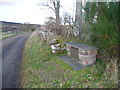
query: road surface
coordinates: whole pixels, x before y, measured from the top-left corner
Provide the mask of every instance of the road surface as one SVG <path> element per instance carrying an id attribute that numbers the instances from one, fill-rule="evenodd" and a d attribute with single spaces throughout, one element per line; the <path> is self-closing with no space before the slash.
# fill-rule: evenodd
<path id="1" fill-rule="evenodd" d="M 22 62 L 21 63 L 22 59 L 22 56 L 26 40 L 29 36 L 31 33 L 27 33 L 25 34 L 16 36 L 3 40 L 4 41 L 0 41 L 0 43 L 2 42 L 2 56 L 1 54 L 2 58 L 2 88 L 15 88 L 19 87 L 19 82 L 18 82 L 20 78 L 20 71 L 19 73 L 20 69 L 20 66 Z"/>

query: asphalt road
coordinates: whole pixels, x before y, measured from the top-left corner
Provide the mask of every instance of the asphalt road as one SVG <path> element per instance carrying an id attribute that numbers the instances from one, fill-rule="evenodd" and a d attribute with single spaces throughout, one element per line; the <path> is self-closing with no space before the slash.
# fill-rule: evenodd
<path id="1" fill-rule="evenodd" d="M 0 44 L 2 41 L 2 88 L 18 88 L 20 86 L 18 80 L 19 82 L 20 76 L 20 69 L 22 58 L 23 53 L 26 40 L 29 36 L 32 33 L 29 33 L 25 34 L 16 36 L 0 41 Z"/>

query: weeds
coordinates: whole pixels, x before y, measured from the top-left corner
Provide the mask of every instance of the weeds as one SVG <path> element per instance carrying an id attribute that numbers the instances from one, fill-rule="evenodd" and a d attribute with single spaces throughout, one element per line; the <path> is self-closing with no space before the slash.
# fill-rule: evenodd
<path id="1" fill-rule="evenodd" d="M 115 82 L 112 81 L 115 80 L 116 76 L 116 74 L 112 79 L 110 73 L 107 73 L 108 67 L 111 67 L 109 63 L 108 66 L 100 59 L 97 59 L 97 61 L 94 65 L 90 66 L 78 71 L 73 70 L 71 67 L 58 57 L 60 55 L 66 55 L 66 52 L 59 54 L 55 54 L 53 55 L 49 46 L 45 45 L 43 45 L 37 36 L 38 35 L 32 35 L 27 41 L 25 49 L 21 71 L 22 77 L 22 88 L 109 88 L 109 87 L 113 88 L 117 87 Z M 65 40 L 64 42 L 68 41 L 64 39 Z M 63 39 L 62 37 L 61 39 Z"/>

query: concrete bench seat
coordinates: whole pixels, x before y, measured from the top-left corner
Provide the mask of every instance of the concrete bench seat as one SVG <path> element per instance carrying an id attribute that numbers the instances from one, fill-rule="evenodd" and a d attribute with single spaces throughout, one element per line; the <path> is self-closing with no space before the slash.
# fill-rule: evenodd
<path id="1" fill-rule="evenodd" d="M 76 59 L 80 64 L 84 66 L 90 65 L 94 63 L 95 63 L 96 59 L 97 52 L 97 48 L 95 47 L 94 47 L 84 44 L 72 42 L 68 42 L 67 44 L 66 42 L 68 56 L 70 56 L 72 58 Z"/>

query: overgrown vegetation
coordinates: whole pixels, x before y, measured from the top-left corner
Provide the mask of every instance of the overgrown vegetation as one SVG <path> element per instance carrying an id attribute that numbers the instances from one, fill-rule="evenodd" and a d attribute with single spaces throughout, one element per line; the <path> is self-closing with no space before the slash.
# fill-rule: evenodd
<path id="1" fill-rule="evenodd" d="M 120 38 L 119 36 L 120 16 L 119 14 L 120 2 L 86 2 L 84 6 L 82 7 L 81 5 L 81 9 L 84 9 L 84 12 L 80 12 L 83 10 L 79 10 L 80 3 L 76 2 L 77 6 L 76 11 L 77 14 L 75 18 L 77 20 L 77 26 L 75 25 L 76 21 L 73 21 L 73 18 L 69 17 L 67 18 L 68 20 L 67 24 L 68 23 L 70 25 L 59 25 L 59 27 L 56 26 L 58 25 L 54 25 L 52 21 L 53 19 L 50 18 L 51 22 L 47 23 L 46 25 L 48 29 L 53 29 L 53 31 L 59 32 L 59 30 L 61 30 L 57 37 L 53 35 L 52 39 L 56 38 L 57 39 L 59 43 L 64 44 L 67 42 L 72 42 L 70 41 L 83 43 L 94 46 L 98 48 L 97 60 L 95 64 L 78 71 L 73 70 L 70 66 L 63 62 L 58 56 L 62 55 L 66 55 L 65 51 L 60 54 L 52 54 L 50 48 L 47 44 L 42 43 L 42 42 L 37 35 L 33 35 L 28 39 L 25 50 L 22 68 L 22 87 L 25 88 L 30 88 L 32 87 L 37 88 L 39 87 L 44 88 L 48 87 L 67 88 L 98 88 L 113 88 L 117 87 L 119 83 L 118 80 L 118 47 Z M 47 41 L 51 41 L 49 35 Z M 78 14 L 80 13 L 81 15 Z"/>
<path id="2" fill-rule="evenodd" d="M 25 48 L 23 59 L 22 68 L 21 67 L 22 74 L 22 88 L 106 88 L 110 87 L 113 88 L 117 87 L 116 80 L 117 82 L 117 71 L 113 72 L 113 77 L 111 77 L 111 73 L 109 73 L 109 68 L 111 67 L 111 63 L 110 63 L 106 65 L 99 57 L 94 65 L 90 66 L 78 71 L 73 70 L 69 65 L 64 62 L 63 61 L 63 60 L 58 57 L 61 55 L 66 55 L 66 52 L 62 53 L 58 55 L 56 54 L 52 54 L 49 46 L 42 43 L 40 39 L 41 38 L 36 35 L 38 34 L 33 33 L 33 34 L 27 41 Z M 56 38 L 60 39 L 59 40 L 59 42 L 63 43 L 69 41 L 76 41 L 76 39 L 67 37 L 60 36 Z M 117 65 L 115 65 L 116 67 L 117 69 Z"/>
<path id="3" fill-rule="evenodd" d="M 92 2 L 87 2 L 85 8 L 86 15 L 85 18 L 85 22 L 88 22 L 88 24 L 90 27 L 88 28 L 91 34 L 90 39 L 91 37 L 91 41 L 88 41 L 94 46 L 98 47 L 98 57 L 100 57 L 109 68 L 106 70 L 105 71 L 110 73 L 110 76 L 108 77 L 112 77 L 114 76 L 113 72 L 117 72 L 118 74 L 118 54 L 119 56 L 118 49 L 120 47 L 118 47 L 120 43 L 119 40 L 120 40 L 119 33 L 119 29 L 118 29 L 120 25 L 119 19 L 120 20 L 119 10 L 120 6 L 120 2 L 105 2 L 99 3 L 101 2 L 96 2 L 90 3 Z M 83 31 L 84 33 L 84 30 Z"/>
<path id="4" fill-rule="evenodd" d="M 118 58 L 118 44 L 119 44 L 118 40 L 120 39 L 118 30 L 119 24 L 120 26 L 118 10 L 119 6 L 119 2 L 111 2 L 109 3 L 105 2 L 99 3 L 95 2 L 93 3 L 87 2 L 85 10 L 86 12 L 86 22 L 90 22 L 89 23 L 91 27 L 89 28 L 91 31 L 92 32 L 91 37 L 91 42 L 92 42 L 94 46 L 98 47 L 101 54 L 108 57 L 113 56 L 116 58 L 116 55 Z"/>

